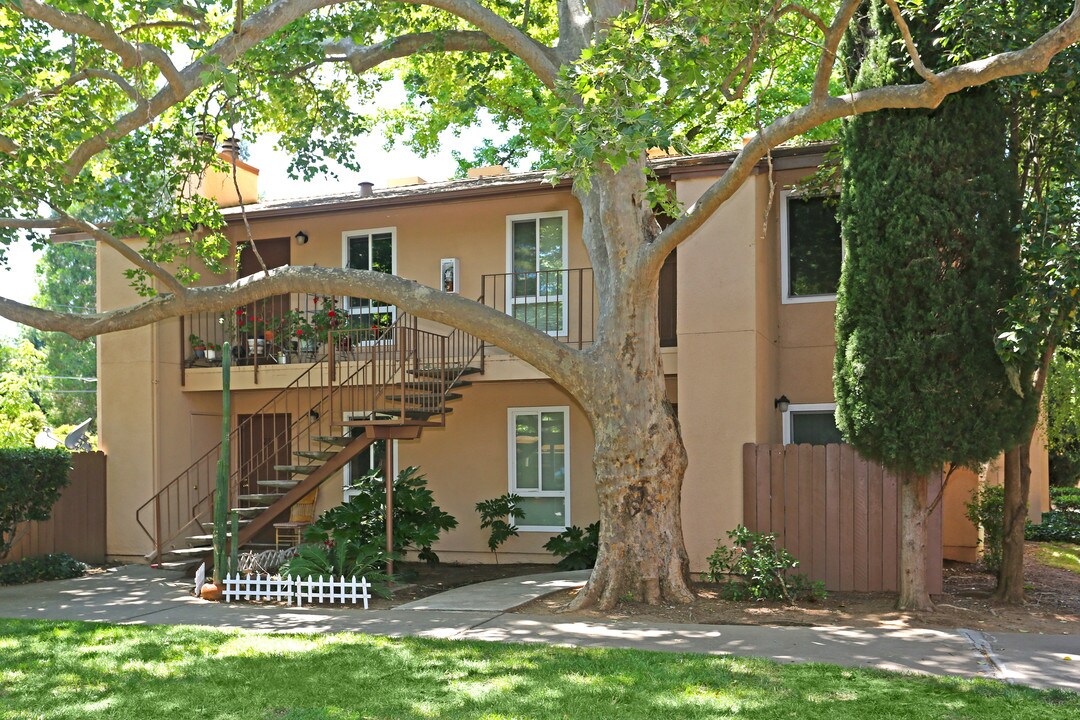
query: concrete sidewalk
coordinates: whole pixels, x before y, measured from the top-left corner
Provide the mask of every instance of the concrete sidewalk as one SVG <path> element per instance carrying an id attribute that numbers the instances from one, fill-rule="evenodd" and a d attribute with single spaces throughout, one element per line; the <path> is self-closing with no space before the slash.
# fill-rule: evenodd
<path id="1" fill-rule="evenodd" d="M 493 641 L 532 642 L 561 645 L 763 657 L 782 662 L 821 662 L 941 675 L 994 678 L 1038 687 L 1080 691 L 1080 637 L 984 633 L 960 630 L 937 630 L 654 624 L 623 621 L 591 621 L 555 616 L 531 616 L 477 608 L 512 602 L 512 584 L 487 583 L 471 586 L 476 597 L 470 600 L 458 588 L 450 598 L 429 597 L 421 607 L 373 611 L 209 603 L 190 596 L 191 580 L 141 566 L 129 566 L 101 574 L 72 580 L 0 588 L 0 617 L 99 621 L 139 624 L 196 625 L 267 632 L 360 632 L 390 636 L 414 636 Z M 532 576 L 515 583 L 520 593 L 534 593 L 548 581 L 552 591 L 578 579 L 564 577 L 546 581 Z"/>

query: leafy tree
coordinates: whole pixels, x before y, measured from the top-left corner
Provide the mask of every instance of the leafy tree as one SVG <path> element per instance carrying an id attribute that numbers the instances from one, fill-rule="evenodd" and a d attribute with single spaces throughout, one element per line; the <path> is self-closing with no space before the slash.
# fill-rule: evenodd
<path id="1" fill-rule="evenodd" d="M 1002 555 L 994 599 L 1014 605 L 1023 601 L 1023 555 L 1030 477 L 1029 451 L 1036 425 L 1035 408 L 1039 407 L 1057 348 L 1076 348 L 1076 288 L 1080 286 L 1080 220 L 1075 212 L 1080 203 L 1080 54 L 1074 46 L 1056 58 L 1047 72 L 1037 76 L 1005 78 L 994 84 L 1008 112 L 1008 158 L 1023 200 L 1015 209 L 1013 222 L 1021 229 L 1020 288 L 1005 309 L 1008 326 L 999 337 L 998 348 L 1016 389 L 1028 407 L 1026 428 L 1017 445 L 1006 449 Z M 1034 37 L 1036 24 L 1072 5 L 1068 0 L 1011 1 L 970 3 L 962 12 L 954 6 L 940 18 L 953 41 L 944 45 L 953 60 L 966 59 L 992 45 L 1021 48 Z M 1008 14 L 1012 21 L 1005 25 L 995 24 Z"/>
<path id="2" fill-rule="evenodd" d="M 551 377 L 581 403 L 595 432 L 594 462 L 601 517 L 600 553 L 590 583 L 575 602 L 609 606 L 628 591 L 651 602 L 691 599 L 678 502 L 687 458 L 661 376 L 655 288 L 663 260 L 736 192 L 774 145 L 825 132 L 840 118 L 887 108 L 937 106 L 946 95 L 1008 75 L 1041 70 L 1054 55 L 1080 39 L 1080 9 L 1040 24 L 1041 39 L 1016 53 L 945 67 L 912 83 L 846 91 L 838 81 L 837 50 L 859 0 L 814 1 L 803 4 L 668 0 L 559 0 L 553 3 L 420 0 L 389 4 L 317 0 L 275 0 L 250 6 L 228 3 L 135 3 L 130 0 L 54 5 L 38 0 L 0 0 L 0 42 L 8 48 L 0 77 L 0 229 L 79 230 L 132 262 L 131 279 L 151 298 L 137 307 L 85 318 L 0 300 L 0 314 L 21 323 L 81 338 L 147 324 L 183 313 L 222 309 L 274 294 L 311 291 L 381 299 L 411 313 L 461 328 L 517 355 Z M 198 275 L 196 256 L 221 271 L 229 256 L 218 209 L 183 188 L 214 156 L 195 136 L 277 131 L 298 175 L 313 178 L 333 161 L 356 168 L 354 136 L 378 127 L 423 153 L 433 148 L 441 131 L 471 125 L 482 111 L 525 141 L 499 149 L 519 159 L 525 147 L 553 160 L 556 172 L 571 173 L 584 217 L 583 241 L 592 261 L 601 305 L 596 345 L 579 352 L 504 313 L 382 273 L 334 268 L 283 268 L 243 285 L 189 288 Z M 649 170 L 646 152 L 650 147 L 697 149 L 729 146 L 749 128 L 758 131 L 722 176 L 689 208 L 678 208 Z M 357 110 L 393 76 L 403 81 L 408 96 L 403 106 L 374 117 Z M 79 207 L 110 207 L 116 220 L 106 228 L 79 215 Z M 145 237 L 146 247 L 136 253 L 121 237 Z M 658 206 L 675 219 L 661 229 L 656 216 Z M 37 217 L 44 204 L 54 215 Z"/>
<path id="3" fill-rule="evenodd" d="M 0 347 L 0 448 L 22 448 L 33 447 L 35 436 L 44 429 L 47 420 L 42 409 L 42 386 L 41 371 L 46 357 L 28 341 L 23 340 L 13 345 Z"/>
<path id="4" fill-rule="evenodd" d="M 42 449 L 32 448 L 0 448 L 0 560 L 6 557 L 18 539 L 17 530 L 20 524 L 28 521 L 48 519 L 53 506 L 59 498 L 62 489 L 69 484 L 70 453 L 62 448 Z"/>
<path id="5" fill-rule="evenodd" d="M 43 332 L 34 328 L 26 328 L 25 336 L 45 354 L 44 372 L 54 378 L 65 378 L 49 382 L 48 422 L 54 427 L 69 424 L 77 424 L 88 418 L 96 417 L 96 386 L 85 381 L 66 378 L 94 378 L 96 374 L 96 344 L 94 339 L 77 340 L 63 333 Z M 92 313 L 96 307 L 96 247 L 90 243 L 57 243 L 46 247 L 37 267 L 39 286 L 34 301 L 35 306 L 75 313 Z"/>
<path id="6" fill-rule="evenodd" d="M 993 88 L 978 88 L 949 97 L 935 110 L 893 110 L 852 118 L 844 128 L 842 186 L 839 213 L 846 252 L 837 301 L 837 348 L 834 374 L 838 424 L 846 439 L 864 454 L 898 473 L 901 478 L 900 608 L 932 609 L 925 584 L 929 473 L 945 464 L 968 465 L 991 459 L 1018 438 L 1023 408 L 995 351 L 997 312 L 1015 289 L 1015 242 L 1011 220 L 1016 201 L 1014 179 L 1006 159 L 1004 110 Z M 902 55 L 901 35 L 884 0 L 870 2 L 865 35 L 853 38 L 852 51 L 862 57 L 855 88 L 914 80 L 920 63 Z M 921 61 L 934 64 L 931 16 L 912 20 L 909 36 L 925 49 Z"/>

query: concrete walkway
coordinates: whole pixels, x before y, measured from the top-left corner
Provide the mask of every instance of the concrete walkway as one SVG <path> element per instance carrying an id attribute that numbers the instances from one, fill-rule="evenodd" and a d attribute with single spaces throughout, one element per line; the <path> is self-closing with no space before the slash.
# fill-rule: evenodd
<path id="1" fill-rule="evenodd" d="M 763 657 L 782 662 L 820 662 L 942 675 L 994 678 L 1038 687 L 1080 691 L 1080 637 L 1000 633 L 991 635 L 967 630 L 935 630 L 656 624 L 622 621 L 589 621 L 562 617 L 509 614 L 498 608 L 514 607 L 544 592 L 581 582 L 581 577 L 556 575 L 520 577 L 515 584 L 498 581 L 470 586 L 476 596 L 470 599 L 463 588 L 387 611 L 208 603 L 190 596 L 191 580 L 141 566 L 129 566 L 100 574 L 72 580 L 0 588 L 0 617 L 100 621 L 136 624 L 185 624 L 268 632 L 361 632 L 390 636 L 414 636 L 493 641 L 534 642 L 562 645 Z"/>

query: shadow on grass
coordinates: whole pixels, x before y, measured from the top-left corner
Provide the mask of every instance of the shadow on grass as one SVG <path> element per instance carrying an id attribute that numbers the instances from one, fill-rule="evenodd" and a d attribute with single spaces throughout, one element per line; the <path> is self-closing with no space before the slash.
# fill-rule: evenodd
<path id="1" fill-rule="evenodd" d="M 1033 717 L 1050 720 L 1080 717 L 1080 696 L 1059 692 L 1042 692 L 990 682 L 921 677 L 819 665 L 781 665 L 757 659 L 415 639 L 391 639 L 351 634 L 306 636 L 235 633 L 191 627 L 152 627 L 0 620 L 0 718 L 235 718 L 305 720 L 368 718 L 711 718 L 741 716 L 760 718 L 969 718 L 985 720 Z"/>

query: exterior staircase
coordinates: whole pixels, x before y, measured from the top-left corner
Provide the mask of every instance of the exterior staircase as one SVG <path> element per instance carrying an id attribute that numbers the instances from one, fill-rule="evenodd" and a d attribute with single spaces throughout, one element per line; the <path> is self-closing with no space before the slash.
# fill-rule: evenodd
<path id="1" fill-rule="evenodd" d="M 424 427 L 443 426 L 453 409 L 446 404 L 464 397 L 459 391 L 471 385 L 466 376 L 483 372 L 483 342 L 458 330 L 446 334 L 420 329 L 416 319 L 401 312 L 395 322 L 387 327 L 339 330 L 329 333 L 327 351 L 269 401 L 234 427 L 230 436 L 229 478 L 230 508 L 240 514 L 238 547 L 258 548 L 255 538 L 311 491 L 343 469 L 355 457 L 379 439 L 418 439 Z M 198 564 L 212 555 L 213 510 L 217 467 L 223 448 L 219 443 L 137 509 L 135 519 L 154 544 L 146 559 L 162 567 L 181 568 Z"/>

